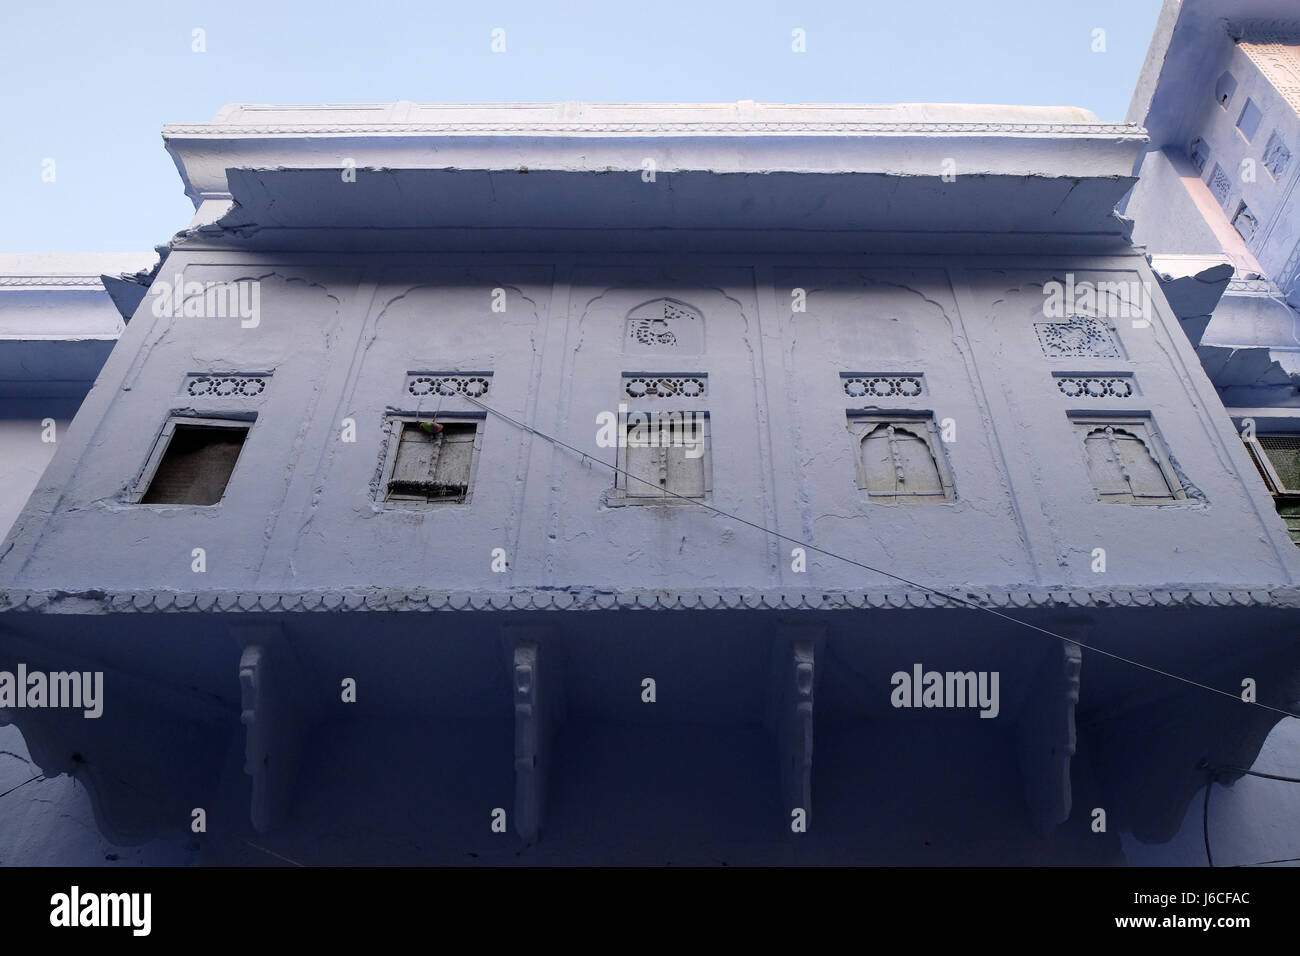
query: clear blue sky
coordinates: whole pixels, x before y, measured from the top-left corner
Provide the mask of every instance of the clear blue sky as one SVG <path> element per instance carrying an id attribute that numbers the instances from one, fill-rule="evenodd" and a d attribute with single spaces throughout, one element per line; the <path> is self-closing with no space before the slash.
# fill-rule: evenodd
<path id="1" fill-rule="evenodd" d="M 0 151 L 0 252 L 99 252 L 148 250 L 186 226 L 193 211 L 159 135 L 164 122 L 206 122 L 225 103 L 500 102 L 598 101 L 949 102 L 1082 106 L 1108 121 L 1122 121 L 1159 13 L 1160 0 L 857 0 L 788 2 L 697 0 L 570 2 L 278 2 L 274 0 L 6 2 L 0 29 L 0 99 L 9 146 Z M 491 30 L 506 30 L 506 53 L 491 52 Z M 791 31 L 806 30 L 807 52 L 791 52 Z M 205 30 L 206 53 L 192 52 L 193 29 Z M 1094 28 L 1104 28 L 1106 52 L 1092 52 Z M 41 180 L 44 159 L 55 160 L 53 183 Z"/>

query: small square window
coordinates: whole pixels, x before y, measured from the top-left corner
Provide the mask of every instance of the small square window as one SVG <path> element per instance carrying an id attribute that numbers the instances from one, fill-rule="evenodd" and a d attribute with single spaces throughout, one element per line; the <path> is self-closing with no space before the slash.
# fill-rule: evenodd
<path id="1" fill-rule="evenodd" d="M 629 503 L 668 503 L 705 500 L 710 490 L 709 419 L 707 412 L 678 411 L 628 412 L 620 427 L 619 471 L 616 475 L 614 502 Z"/>
<path id="2" fill-rule="evenodd" d="M 1259 108 L 1252 99 L 1248 98 L 1245 103 L 1236 124 L 1241 134 L 1248 142 L 1253 140 L 1257 132 L 1262 118 L 1262 114 Z"/>
<path id="3" fill-rule="evenodd" d="M 1176 477 L 1152 424 L 1148 418 L 1127 419 L 1100 417 L 1071 416 L 1084 450 L 1088 473 L 1099 501 L 1140 505 L 1172 503 L 1186 498 L 1186 494 Z"/>
<path id="4" fill-rule="evenodd" d="M 468 500 L 473 478 L 479 427 L 478 420 L 434 420 L 413 418 L 390 418 L 389 439 L 381 497 L 385 503 L 398 507 L 416 507 L 444 503 L 464 503 Z"/>
<path id="5" fill-rule="evenodd" d="M 954 496 L 953 481 L 932 415 L 862 415 L 850 413 L 848 427 L 857 447 L 857 484 L 872 500 L 887 503 L 917 503 L 952 500 Z"/>
<path id="6" fill-rule="evenodd" d="M 142 479 L 143 490 L 137 499 L 138 503 L 158 504 L 215 505 L 222 499 L 246 441 L 250 425 L 245 422 L 192 419 L 170 419 L 164 428 Z"/>

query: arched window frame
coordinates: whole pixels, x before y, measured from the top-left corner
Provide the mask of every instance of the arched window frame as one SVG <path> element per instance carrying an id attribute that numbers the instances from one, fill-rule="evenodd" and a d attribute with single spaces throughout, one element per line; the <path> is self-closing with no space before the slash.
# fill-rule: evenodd
<path id="1" fill-rule="evenodd" d="M 894 504 L 914 504 L 955 500 L 955 489 L 952 473 L 933 412 L 902 412 L 890 414 L 858 412 L 848 412 L 848 430 L 853 437 L 858 488 L 866 494 L 871 502 Z M 916 492 L 907 489 L 904 481 L 902 488 L 888 494 L 871 491 L 867 471 L 863 461 L 864 442 L 882 426 L 890 428 L 891 454 L 894 456 L 893 435 L 900 430 L 921 440 L 932 458 L 939 478 L 940 492 Z M 894 457 L 895 468 L 901 468 L 898 458 Z"/>
<path id="2" fill-rule="evenodd" d="M 1151 419 L 1147 416 L 1133 417 L 1115 417 L 1071 414 L 1071 418 L 1079 438 L 1084 460 L 1085 471 L 1099 502 L 1141 505 L 1160 505 L 1176 503 L 1187 499 L 1187 494 L 1174 469 Z M 1166 485 L 1166 492 L 1155 493 L 1134 488 L 1131 475 L 1124 464 L 1116 438 L 1117 433 L 1129 436 L 1142 445 Z M 1088 440 L 1099 433 L 1110 440 L 1112 453 L 1120 464 L 1121 473 L 1128 487 L 1126 491 L 1111 491 L 1099 487 L 1089 455 Z"/>

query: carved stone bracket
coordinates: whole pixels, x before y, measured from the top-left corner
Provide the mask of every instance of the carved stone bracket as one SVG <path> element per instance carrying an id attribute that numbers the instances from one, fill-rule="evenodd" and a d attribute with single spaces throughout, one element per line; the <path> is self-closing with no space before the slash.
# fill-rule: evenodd
<path id="1" fill-rule="evenodd" d="M 1033 826 L 1041 834 L 1046 835 L 1070 816 L 1072 802 L 1070 763 L 1076 749 L 1075 711 L 1079 698 L 1082 651 L 1078 643 L 1063 643 L 1051 649 L 1032 678 L 1034 682 L 1025 700 L 1016 728 L 1016 743 L 1025 796 Z M 1060 629 L 1066 635 L 1084 641 L 1089 624 L 1077 623 Z"/>
<path id="2" fill-rule="evenodd" d="M 805 828 L 811 821 L 814 697 L 816 648 L 824 632 L 820 625 L 804 626 L 783 626 L 776 644 L 768 701 L 767 726 L 775 737 L 780 769 L 780 782 L 785 823 L 788 828 L 796 811 L 802 811 L 802 821 Z"/>
<path id="3" fill-rule="evenodd" d="M 506 636 L 510 657 L 515 726 L 514 749 L 515 784 L 514 823 L 516 832 L 525 843 L 531 844 L 540 839 L 545 815 L 553 739 L 562 715 L 562 681 L 558 661 L 553 654 L 544 653 L 546 629 L 536 628 L 506 628 Z"/>
<path id="4" fill-rule="evenodd" d="M 241 694 L 241 723 L 246 727 L 245 771 L 252 779 L 251 820 L 257 832 L 266 832 L 284 823 L 291 810 L 304 736 L 314 716 L 303 690 L 303 674 L 297 658 L 278 625 L 232 628 L 244 647 L 239 666 Z"/>

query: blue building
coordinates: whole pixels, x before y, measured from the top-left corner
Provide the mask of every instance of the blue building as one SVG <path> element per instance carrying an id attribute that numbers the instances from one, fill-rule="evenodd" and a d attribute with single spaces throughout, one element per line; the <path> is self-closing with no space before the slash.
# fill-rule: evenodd
<path id="1" fill-rule="evenodd" d="M 90 791 L 99 827 L 117 843 L 193 834 L 202 863 L 674 862 L 1121 863 L 1121 835 L 1168 842 L 1211 772 L 1231 781 L 1299 697 L 1300 654 L 1291 632 L 1300 556 L 1184 327 L 1188 319 L 1115 209 L 1133 186 L 1148 135 L 1078 108 L 684 105 L 227 107 L 211 122 L 163 130 L 196 213 L 149 274 L 122 282 L 129 322 L 0 550 L 0 672 L 16 676 L 7 710 L 45 773 L 71 773 Z M 16 675 L 44 675 L 43 704 Z M 96 717 L 84 696 L 102 674 Z"/>
<path id="2" fill-rule="evenodd" d="M 1300 423 L 1297 385 L 1300 366 L 1296 308 L 1300 301 L 1300 219 L 1294 194 L 1298 172 L 1291 158 L 1300 135 L 1300 14 L 1290 4 L 1261 0 L 1166 2 L 1127 119 L 1147 129 L 1151 142 L 1137 169 L 1140 177 L 1123 210 L 1135 222 L 1134 239 L 1146 247 L 1167 296 L 1234 423 L 1294 541 L 1300 542 Z M 1214 795 L 1210 829 L 1245 862 L 1295 857 L 1298 844 L 1291 822 L 1300 810 L 1300 799 L 1284 784 L 1250 777 Z M 1290 719 L 1277 727 L 1255 769 L 1292 776 L 1300 761 L 1300 733 Z M 1135 857 L 1152 862 L 1186 862 L 1204 859 L 1199 814 L 1170 845 L 1139 851 Z"/>

